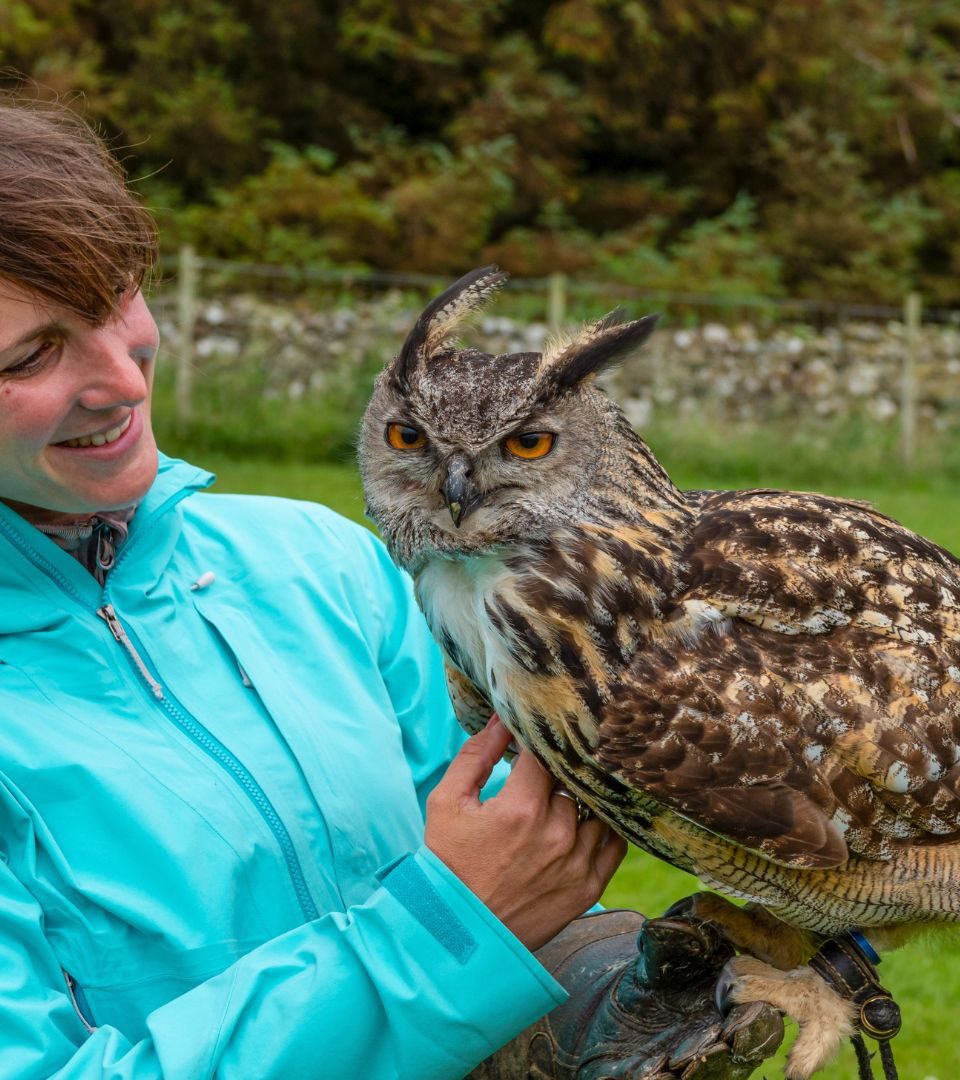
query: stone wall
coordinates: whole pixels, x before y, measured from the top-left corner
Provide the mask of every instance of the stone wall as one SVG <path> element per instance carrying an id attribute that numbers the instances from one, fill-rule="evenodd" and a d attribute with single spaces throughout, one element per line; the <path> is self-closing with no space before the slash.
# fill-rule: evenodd
<path id="1" fill-rule="evenodd" d="M 658 416 L 702 417 L 736 421 L 779 421 L 796 417 L 829 419 L 861 416 L 888 423 L 899 415 L 905 343 L 902 323 L 849 322 L 819 330 L 802 326 L 763 328 L 748 324 L 730 326 L 709 322 L 693 329 L 662 326 L 637 358 L 604 380 L 639 428 Z M 379 298 L 318 310 L 299 304 L 276 305 L 245 295 L 200 304 L 194 347 L 197 370 L 251 374 L 267 396 L 298 398 L 324 389 L 334 379 L 367 379 L 398 348 L 418 311 L 402 294 L 388 293 Z M 945 429 L 960 421 L 960 330 L 954 326 L 925 324 L 920 335 L 915 366 L 918 422 Z M 491 351 L 540 351 L 549 333 L 543 323 L 522 324 L 488 313 L 465 335 L 471 343 Z M 169 354 L 179 345 L 170 307 L 161 301 L 156 307 Z"/>

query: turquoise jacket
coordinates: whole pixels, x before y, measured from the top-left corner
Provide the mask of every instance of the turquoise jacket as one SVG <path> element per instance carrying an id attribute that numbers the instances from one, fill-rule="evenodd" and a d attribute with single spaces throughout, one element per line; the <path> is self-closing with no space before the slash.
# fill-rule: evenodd
<path id="1" fill-rule="evenodd" d="M 0 505 L 0 1073 L 3 1080 L 124 1080 L 457 1078 L 565 997 L 564 991 L 484 905 L 423 844 L 423 801 L 459 744 L 439 663 L 404 579 L 368 532 L 311 503 L 201 493 L 212 477 L 184 463 L 163 458 L 158 479 L 140 507 L 104 589 L 81 565 L 7 507 Z"/>

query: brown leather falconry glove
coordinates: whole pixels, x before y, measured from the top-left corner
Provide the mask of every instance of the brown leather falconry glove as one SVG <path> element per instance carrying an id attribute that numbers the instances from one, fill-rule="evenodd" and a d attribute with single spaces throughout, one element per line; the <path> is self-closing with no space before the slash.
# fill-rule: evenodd
<path id="1" fill-rule="evenodd" d="M 683 918 L 648 919 L 636 912 L 616 910 L 580 917 L 535 954 L 569 992 L 570 999 L 529 1028 L 472 1072 L 468 1080 L 721 1080 L 745 1080 L 760 1063 L 776 1051 L 784 1034 L 780 1014 L 768 1004 L 739 1005 L 723 1017 L 714 1001 L 716 983 L 721 970 L 734 951 L 710 926 Z"/>

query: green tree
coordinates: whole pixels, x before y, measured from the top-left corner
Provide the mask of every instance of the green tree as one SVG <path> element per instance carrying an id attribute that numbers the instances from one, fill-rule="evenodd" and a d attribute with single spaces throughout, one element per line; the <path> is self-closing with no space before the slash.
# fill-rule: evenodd
<path id="1" fill-rule="evenodd" d="M 532 275 L 559 269 L 668 280 L 691 292 L 735 281 L 739 289 L 892 300 L 916 285 L 946 304 L 960 302 L 960 79 L 960 9 L 953 0 L 513 0 L 69 0 L 10 0 L 0 8 L 0 62 L 48 91 L 79 100 L 112 140 L 163 216 L 165 243 L 191 238 L 207 252 L 257 259 L 294 259 L 451 273 L 489 256 Z"/>

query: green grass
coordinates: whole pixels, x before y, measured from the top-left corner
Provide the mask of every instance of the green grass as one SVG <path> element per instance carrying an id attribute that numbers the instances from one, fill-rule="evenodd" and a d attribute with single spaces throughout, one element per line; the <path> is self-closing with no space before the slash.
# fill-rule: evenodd
<path id="1" fill-rule="evenodd" d="M 262 461 L 231 461 L 212 455 L 205 455 L 195 461 L 217 475 L 216 491 L 264 494 L 322 502 L 355 521 L 370 524 L 364 517 L 364 502 L 356 470 L 347 466 L 331 464 L 274 464 Z"/>
<path id="2" fill-rule="evenodd" d="M 960 996 L 960 944 L 935 936 L 885 957 L 880 974 L 904 1011 L 904 1030 L 894 1043 L 902 1080 L 952 1080 L 960 1074 L 960 1057 L 954 1019 Z M 827 475 L 823 483 L 812 483 L 804 472 L 793 485 L 782 464 L 773 483 L 826 491 L 831 494 L 870 500 L 875 506 L 953 551 L 960 551 L 960 499 L 949 480 L 912 480 L 901 475 L 886 485 L 873 476 L 860 483 Z M 217 490 L 276 494 L 324 502 L 357 521 L 363 521 L 363 502 L 356 473 L 348 466 L 280 464 L 234 461 L 209 456 L 198 462 L 218 473 Z M 631 851 L 606 893 L 603 903 L 657 913 L 698 887 L 696 880 L 638 851 Z M 718 481 L 715 468 L 686 464 L 672 472 L 683 487 L 748 486 L 762 482 L 749 470 L 734 469 Z M 847 1045 L 837 1063 L 820 1074 L 830 1080 L 848 1080 L 856 1075 L 855 1058 Z M 779 1075 L 773 1062 L 761 1072 L 768 1077 Z"/>

